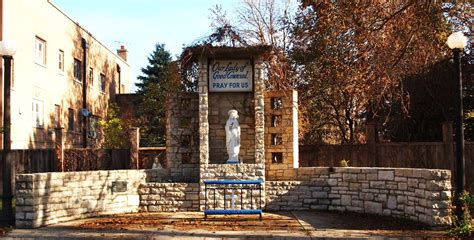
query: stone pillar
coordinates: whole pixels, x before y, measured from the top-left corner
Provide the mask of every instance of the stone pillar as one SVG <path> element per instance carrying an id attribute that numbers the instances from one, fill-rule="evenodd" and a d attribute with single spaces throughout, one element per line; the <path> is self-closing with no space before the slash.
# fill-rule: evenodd
<path id="1" fill-rule="evenodd" d="M 199 146 L 200 180 L 200 211 L 204 210 L 205 206 L 205 201 L 206 197 L 204 189 L 204 185 L 203 181 L 206 179 L 207 169 L 209 161 L 209 128 L 208 115 L 209 111 L 208 102 L 208 59 L 204 58 L 200 58 L 198 65 L 198 76 L 199 112 Z"/>
<path id="2" fill-rule="evenodd" d="M 295 168 L 299 168 L 299 144 L 298 127 L 299 129 L 298 122 L 298 93 L 295 89 L 292 92 L 292 117 L 293 135 L 292 133 L 293 141 L 293 167 Z"/>
<path id="3" fill-rule="evenodd" d="M 368 159 L 368 166 L 379 167 L 380 167 L 379 164 L 377 156 L 376 144 L 378 136 L 377 129 L 377 123 L 371 122 L 370 123 L 366 123 L 366 140 L 368 155 L 367 153 Z"/>
<path id="4" fill-rule="evenodd" d="M 62 172 L 63 172 L 67 169 L 65 169 L 64 156 L 64 145 L 63 128 L 61 127 L 59 128 L 55 128 L 54 137 L 54 148 L 56 155 L 56 162 L 57 166 L 56 167 L 57 171 Z"/>
<path id="5" fill-rule="evenodd" d="M 263 72 L 262 71 L 262 60 L 257 58 L 254 62 L 254 90 L 255 112 L 255 164 L 261 164 L 264 168 L 265 162 L 265 155 L 264 132 L 264 92 L 265 88 L 262 76 Z"/>
<path id="6" fill-rule="evenodd" d="M 208 103 L 208 58 L 202 58 L 199 60 L 198 71 L 198 77 L 199 109 L 199 140 L 200 142 L 199 147 L 200 157 L 199 155 L 201 170 L 203 167 L 207 169 L 207 165 L 209 162 L 209 129 L 208 114 L 209 110 Z"/>
<path id="7" fill-rule="evenodd" d="M 441 165 L 442 166 L 435 166 L 438 168 L 454 170 L 454 153 L 453 132 L 453 123 L 450 121 L 446 122 L 443 122 L 442 125 L 443 148 L 444 152 L 444 159 Z M 453 176 L 456 174 L 452 174 Z"/>
<path id="8" fill-rule="evenodd" d="M 130 159 L 131 169 L 140 169 L 139 154 L 140 133 L 140 129 L 136 127 L 132 127 L 130 131 Z"/>
<path id="9" fill-rule="evenodd" d="M 174 167 L 174 160 L 176 160 L 177 156 L 177 150 L 174 143 L 175 142 L 173 132 L 175 128 L 175 126 L 173 122 L 173 109 L 177 108 L 177 106 L 174 94 L 168 94 L 166 100 L 166 105 L 167 109 L 166 110 L 166 166 L 161 167 L 168 168 Z"/>
<path id="10" fill-rule="evenodd" d="M 263 209 L 266 203 L 265 201 L 266 197 L 265 190 L 265 130 L 264 107 L 264 94 L 265 88 L 264 81 L 262 77 L 263 73 L 262 70 L 263 64 L 262 59 L 258 58 L 254 60 L 254 90 L 255 112 L 255 155 L 256 175 L 262 175 L 258 177 L 263 183 L 261 187 L 262 196 L 260 196 L 260 203 Z"/>

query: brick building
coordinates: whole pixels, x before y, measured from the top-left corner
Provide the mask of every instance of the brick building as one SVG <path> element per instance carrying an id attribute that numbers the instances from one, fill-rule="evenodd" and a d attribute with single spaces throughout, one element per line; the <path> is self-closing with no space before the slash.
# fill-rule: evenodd
<path id="1" fill-rule="evenodd" d="M 97 135 L 95 131 L 98 119 L 105 117 L 109 102 L 117 93 L 129 93 L 131 83 L 130 68 L 127 62 L 127 50 L 123 47 L 115 51 L 110 50 L 100 42 L 89 32 L 69 17 L 51 2 L 47 0 L 0 0 L 1 13 L 0 22 L 0 39 L 14 41 L 17 46 L 17 50 L 13 57 L 11 91 L 11 149 L 52 148 L 56 131 L 61 130 L 66 147 L 83 147 L 84 135 L 87 139 L 87 146 L 94 144 Z M 85 119 L 82 113 L 83 107 L 91 114 Z"/>

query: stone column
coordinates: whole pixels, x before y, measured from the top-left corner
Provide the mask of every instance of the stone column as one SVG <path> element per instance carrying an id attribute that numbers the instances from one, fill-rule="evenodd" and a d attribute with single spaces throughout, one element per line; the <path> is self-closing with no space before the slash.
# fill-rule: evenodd
<path id="1" fill-rule="evenodd" d="M 208 59 L 204 58 L 200 58 L 198 67 L 199 75 L 198 83 L 199 103 L 199 137 L 200 143 L 199 147 L 200 157 L 199 156 L 201 169 L 206 168 L 209 161 L 209 129 L 208 114 L 209 110 L 208 103 Z"/>
<path id="2" fill-rule="evenodd" d="M 266 197 L 265 190 L 265 130 L 264 107 L 264 95 L 265 87 L 264 82 L 262 76 L 263 75 L 262 68 L 263 64 L 262 59 L 258 58 L 254 60 L 254 90 L 255 112 L 255 151 L 256 175 L 259 179 L 263 181 L 260 199 L 260 203 L 263 209 L 265 208 L 265 201 Z"/>
<path id="3" fill-rule="evenodd" d="M 166 100 L 166 108 L 167 106 L 166 113 L 166 166 L 162 166 L 162 167 L 169 168 L 174 167 L 174 161 L 177 157 L 177 150 L 174 143 L 175 142 L 174 137 L 173 131 L 175 130 L 176 126 L 173 121 L 174 116 L 173 115 L 173 109 L 177 108 L 176 99 L 175 94 L 168 94 Z"/>
<path id="4" fill-rule="evenodd" d="M 205 198 L 206 198 L 204 189 L 205 187 L 203 182 L 206 177 L 209 160 L 209 128 L 208 115 L 209 111 L 208 102 L 208 59 L 204 58 L 200 58 L 198 66 L 198 82 L 199 104 L 199 151 L 200 173 L 200 211 L 204 210 L 205 206 Z"/>
<path id="5" fill-rule="evenodd" d="M 293 167 L 295 168 L 299 168 L 299 150 L 298 127 L 298 93 L 296 90 L 292 90 L 292 124 L 293 130 L 292 134 L 293 142 L 292 140 L 293 146 Z"/>
<path id="6" fill-rule="evenodd" d="M 264 132 L 264 90 L 265 88 L 262 76 L 262 60 L 257 58 L 254 62 L 254 90 L 255 112 L 255 164 L 262 164 L 264 169 L 265 161 L 265 155 Z"/>
<path id="7" fill-rule="evenodd" d="M 140 169 L 139 154 L 140 133 L 139 129 L 140 128 L 134 127 L 130 129 L 130 164 L 131 169 Z"/>

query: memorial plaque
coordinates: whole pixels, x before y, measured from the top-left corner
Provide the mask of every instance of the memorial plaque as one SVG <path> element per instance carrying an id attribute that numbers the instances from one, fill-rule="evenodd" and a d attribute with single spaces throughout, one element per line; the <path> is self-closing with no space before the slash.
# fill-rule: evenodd
<path id="1" fill-rule="evenodd" d="M 111 186 L 112 192 L 112 193 L 116 193 L 125 192 L 127 191 L 127 181 L 113 181 Z"/>

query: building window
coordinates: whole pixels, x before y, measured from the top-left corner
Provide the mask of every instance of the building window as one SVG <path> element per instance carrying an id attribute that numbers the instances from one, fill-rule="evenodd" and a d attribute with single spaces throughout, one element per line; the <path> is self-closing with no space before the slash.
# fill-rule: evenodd
<path id="1" fill-rule="evenodd" d="M 74 109 L 69 108 L 68 111 L 68 131 L 74 131 Z"/>
<path id="2" fill-rule="evenodd" d="M 60 116 L 61 116 L 60 107 L 59 105 L 54 105 L 54 124 L 55 128 L 59 128 L 61 127 Z"/>
<path id="3" fill-rule="evenodd" d="M 82 78 L 81 79 L 82 75 L 81 66 L 81 61 L 77 59 L 74 59 L 74 78 L 75 80 L 80 82 Z"/>
<path id="4" fill-rule="evenodd" d="M 58 68 L 60 72 L 64 72 L 64 52 L 61 50 L 59 50 L 58 55 Z"/>
<path id="5" fill-rule="evenodd" d="M 88 77 L 89 82 L 89 86 L 92 90 L 94 82 L 93 68 L 89 68 Z"/>
<path id="6" fill-rule="evenodd" d="M 39 128 L 43 127 L 43 102 L 39 100 L 33 99 L 32 104 L 33 126 Z"/>
<path id="7" fill-rule="evenodd" d="M 99 90 L 104 93 L 105 93 L 106 87 L 106 77 L 105 75 L 101 73 L 100 75 L 99 86 Z"/>
<path id="8" fill-rule="evenodd" d="M 37 37 L 36 36 L 35 45 L 36 52 L 35 50 L 36 56 L 36 60 L 35 58 L 36 63 L 43 65 L 46 65 L 46 41 Z"/>

